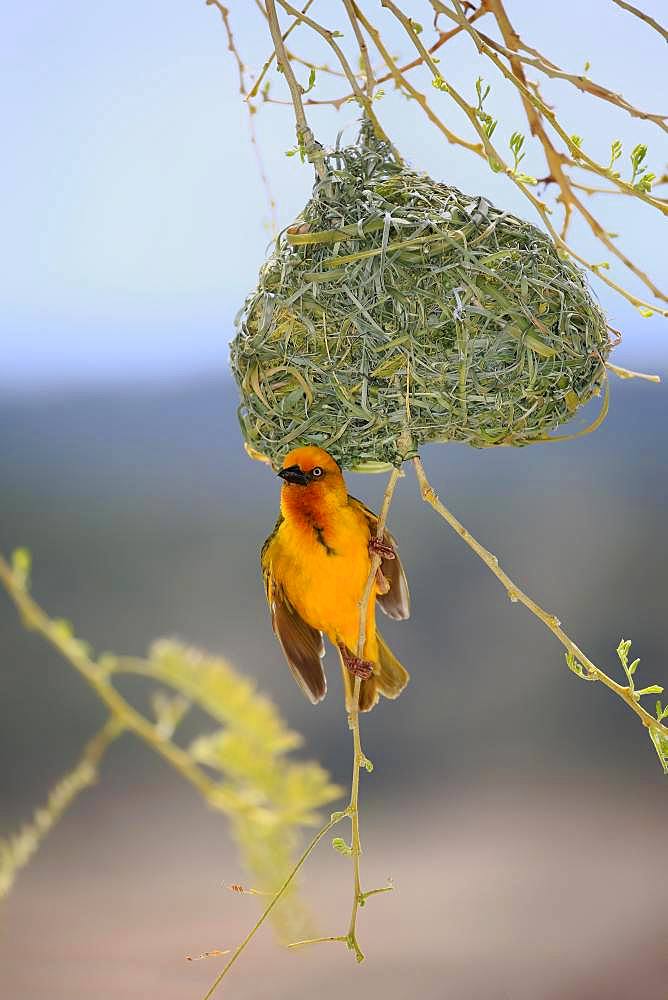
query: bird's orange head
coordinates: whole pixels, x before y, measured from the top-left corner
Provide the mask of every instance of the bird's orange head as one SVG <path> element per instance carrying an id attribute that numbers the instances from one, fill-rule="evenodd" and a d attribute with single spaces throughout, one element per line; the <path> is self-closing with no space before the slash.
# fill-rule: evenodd
<path id="1" fill-rule="evenodd" d="M 317 446 L 307 446 L 292 450 L 284 458 L 282 467 L 278 474 L 284 480 L 282 506 L 289 511 L 299 511 L 314 510 L 332 501 L 347 500 L 347 490 L 340 467 L 329 453 Z"/>

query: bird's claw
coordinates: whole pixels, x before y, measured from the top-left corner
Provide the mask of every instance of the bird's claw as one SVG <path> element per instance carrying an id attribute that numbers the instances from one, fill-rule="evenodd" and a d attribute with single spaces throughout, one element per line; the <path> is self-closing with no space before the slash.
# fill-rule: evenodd
<path id="1" fill-rule="evenodd" d="M 369 542 L 369 551 L 373 554 L 377 554 L 387 559 L 396 559 L 396 554 L 393 547 L 376 536 L 372 536 Z"/>
<path id="2" fill-rule="evenodd" d="M 344 664 L 348 670 L 354 677 L 358 677 L 363 680 L 369 679 L 373 672 L 373 664 L 369 661 L 363 659 L 357 656 L 345 647 L 340 647 Z"/>

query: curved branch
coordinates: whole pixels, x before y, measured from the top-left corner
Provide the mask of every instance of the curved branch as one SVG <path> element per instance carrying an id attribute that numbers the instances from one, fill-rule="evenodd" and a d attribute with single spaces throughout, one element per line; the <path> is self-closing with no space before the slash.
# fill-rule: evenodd
<path id="1" fill-rule="evenodd" d="M 610 170 L 604 167 L 583 151 L 559 122 L 554 113 L 538 95 L 532 93 L 512 71 L 508 70 L 496 54 L 481 38 L 478 32 L 470 26 L 463 14 L 459 0 L 452 0 L 458 12 L 451 11 L 439 0 L 430 0 L 433 8 L 449 17 L 463 26 L 471 36 L 479 52 L 485 55 L 516 88 L 541 114 L 566 145 L 573 159 L 577 162 L 585 165 L 594 173 L 609 180 L 623 191 L 634 194 L 638 199 L 656 208 L 663 214 L 668 215 L 668 206 L 612 174 Z"/>
<path id="2" fill-rule="evenodd" d="M 571 256 L 639 309 L 662 314 L 668 316 L 668 310 L 654 304 L 648 303 L 619 285 L 603 273 L 605 265 L 595 264 L 589 261 L 573 250 L 556 230 L 549 218 L 549 210 L 546 204 L 533 193 L 517 174 L 505 161 L 479 122 L 476 108 L 469 104 L 453 86 L 440 75 L 438 68 L 429 55 L 409 19 L 392 0 L 381 0 L 382 6 L 390 10 L 401 23 L 418 51 L 428 64 L 436 79 L 440 80 L 442 87 L 462 110 L 481 139 L 484 149 L 484 154 L 488 161 L 497 165 L 497 169 L 506 174 L 537 211 L 545 227 L 555 243 L 563 252 Z M 443 6 L 436 0 L 431 0 L 433 6 Z"/>
<path id="3" fill-rule="evenodd" d="M 584 676 L 591 680 L 599 681 L 626 703 L 650 732 L 655 732 L 668 741 L 668 727 L 660 722 L 641 705 L 630 684 L 626 686 L 617 683 L 591 661 L 564 631 L 559 620 L 540 606 L 517 586 L 499 565 L 498 558 L 473 537 L 459 520 L 443 505 L 428 479 L 421 461 L 418 456 L 413 461 L 422 497 L 456 532 L 463 540 L 480 558 L 504 587 L 511 601 L 521 603 L 548 628 L 585 672 Z"/>
<path id="4" fill-rule="evenodd" d="M 565 236 L 572 208 L 575 207 L 586 221 L 596 238 L 636 276 L 643 282 L 656 298 L 668 301 L 668 296 L 659 289 L 646 273 L 638 267 L 613 243 L 605 229 L 586 207 L 573 191 L 570 180 L 563 168 L 565 158 L 556 149 L 543 128 L 541 112 L 537 111 L 533 103 L 522 92 L 520 95 L 532 133 L 538 138 L 544 150 L 547 162 L 553 178 L 559 186 L 565 213 L 564 225 L 561 235 Z M 490 0 L 491 6 L 502 34 L 509 48 L 505 50 L 508 56 L 513 74 L 527 92 L 527 82 L 519 55 L 514 49 L 518 42 L 519 37 L 511 23 L 505 10 L 503 0 Z M 631 189 L 625 194 L 635 194 L 635 190 Z"/>
<path id="5" fill-rule="evenodd" d="M 668 30 L 657 21 L 647 14 L 624 0 L 611 0 L 615 5 L 627 11 L 646 23 L 657 32 L 668 42 Z"/>
<path id="6" fill-rule="evenodd" d="M 488 46 L 501 55 L 505 56 L 513 62 L 518 60 L 536 69 L 547 77 L 566 81 L 582 92 L 612 104 L 624 111 L 632 117 L 652 122 L 664 131 L 668 133 L 668 116 L 646 112 L 632 105 L 621 95 L 592 80 L 581 74 L 572 74 L 565 71 L 542 55 L 539 51 L 526 45 L 512 28 L 512 42 L 502 29 L 506 46 L 502 45 L 486 34 L 478 32 L 479 36 Z M 501 0 L 488 0 L 500 26 L 502 20 L 510 25 Z M 532 53 L 526 56 L 523 52 Z"/>

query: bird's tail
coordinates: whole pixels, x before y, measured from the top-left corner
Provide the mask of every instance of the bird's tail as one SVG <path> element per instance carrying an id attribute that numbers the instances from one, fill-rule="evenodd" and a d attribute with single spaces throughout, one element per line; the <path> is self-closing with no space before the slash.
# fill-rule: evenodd
<path id="1" fill-rule="evenodd" d="M 378 702 L 380 694 L 391 699 L 396 699 L 406 686 L 410 677 L 409 673 L 393 654 L 379 633 L 377 633 L 378 655 L 377 668 L 372 676 L 362 681 L 360 686 L 359 707 L 361 711 L 369 711 Z M 349 671 L 341 661 L 346 699 L 346 706 L 349 711 L 352 707 L 352 700 L 354 681 Z"/>

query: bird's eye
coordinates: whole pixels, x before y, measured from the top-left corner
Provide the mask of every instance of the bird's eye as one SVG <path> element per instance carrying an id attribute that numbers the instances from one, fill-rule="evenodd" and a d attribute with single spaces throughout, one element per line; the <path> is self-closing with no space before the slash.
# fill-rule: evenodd
<path id="1" fill-rule="evenodd" d="M 323 469 L 320 467 L 314 467 L 312 471 L 312 476 L 315 478 L 321 477 L 323 474 Z"/>

